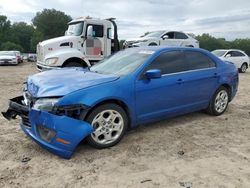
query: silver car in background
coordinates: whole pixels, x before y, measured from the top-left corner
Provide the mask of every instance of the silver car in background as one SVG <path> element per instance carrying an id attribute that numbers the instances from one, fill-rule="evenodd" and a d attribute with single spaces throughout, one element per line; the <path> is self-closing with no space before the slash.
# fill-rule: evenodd
<path id="1" fill-rule="evenodd" d="M 18 59 L 15 52 L 13 51 L 0 51 L 0 65 L 17 65 L 18 63 Z"/>

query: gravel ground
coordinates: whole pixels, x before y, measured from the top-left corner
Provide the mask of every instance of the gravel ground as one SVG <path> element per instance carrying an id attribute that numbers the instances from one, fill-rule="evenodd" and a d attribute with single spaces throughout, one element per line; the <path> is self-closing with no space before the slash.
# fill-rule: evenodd
<path id="1" fill-rule="evenodd" d="M 24 134 L 19 127 L 19 119 L 9 122 L 0 115 L 0 187 L 42 187 L 46 188 L 53 187 L 135 187 L 152 188 L 157 187 L 184 188 L 199 188 L 203 187 L 220 188 L 233 188 L 250 187 L 250 81 L 250 71 L 244 74 L 240 74 L 240 82 L 238 94 L 230 104 L 228 109 L 224 115 L 217 117 L 210 116 L 202 112 L 198 112 L 139 127 L 128 132 L 120 144 L 109 149 L 99 150 L 94 149 L 84 143 L 80 144 L 72 158 L 68 160 L 61 159 L 41 148 Z M 24 63 L 17 66 L 0 66 L 0 108 L 3 112 L 7 107 L 8 99 L 22 94 L 22 83 L 28 76 L 37 72 L 34 63 Z"/>

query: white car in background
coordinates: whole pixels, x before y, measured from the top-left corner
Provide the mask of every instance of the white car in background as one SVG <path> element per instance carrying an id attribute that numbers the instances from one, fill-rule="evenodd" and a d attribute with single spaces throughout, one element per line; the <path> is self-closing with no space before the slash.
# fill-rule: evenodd
<path id="1" fill-rule="evenodd" d="M 212 51 L 212 53 L 221 59 L 225 61 L 228 61 L 234 63 L 239 70 L 240 72 L 245 73 L 246 71 L 249 67 L 250 60 L 248 55 L 243 51 L 236 49 L 220 49 Z"/>
<path id="2" fill-rule="evenodd" d="M 12 65 L 10 64 L 15 65 L 19 64 L 18 63 L 18 59 L 15 52 L 13 51 L 0 51 L 0 65 Z"/>
<path id="3" fill-rule="evenodd" d="M 189 35 L 185 33 L 177 31 L 165 31 L 161 30 L 163 31 L 157 31 L 151 32 L 142 37 L 133 39 L 129 39 L 124 42 L 124 48 L 138 47 L 145 46 L 160 46 L 179 47 L 192 47 L 199 48 L 199 41 L 195 39 Z"/>

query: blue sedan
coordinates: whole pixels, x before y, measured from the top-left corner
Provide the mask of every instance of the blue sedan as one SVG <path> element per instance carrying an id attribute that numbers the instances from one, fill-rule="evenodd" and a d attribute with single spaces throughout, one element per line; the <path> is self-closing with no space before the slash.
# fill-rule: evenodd
<path id="1" fill-rule="evenodd" d="M 64 158 L 70 158 L 78 144 L 84 139 L 92 146 L 96 148 L 105 148 L 113 146 L 121 140 L 128 128 L 132 128 L 138 125 L 153 122 L 187 113 L 206 109 L 209 114 L 217 116 L 222 114 L 226 111 L 228 104 L 236 94 L 238 86 L 238 70 L 232 63 L 221 60 L 206 50 L 191 48 L 168 48 L 148 47 L 146 48 L 136 48 L 124 50 L 97 64 L 88 69 L 78 68 L 66 68 L 59 70 L 51 70 L 30 76 L 24 86 L 24 96 L 20 96 L 10 100 L 9 109 L 2 113 L 4 117 L 10 120 L 18 115 L 22 117 L 21 127 L 25 133 L 44 148 Z"/>

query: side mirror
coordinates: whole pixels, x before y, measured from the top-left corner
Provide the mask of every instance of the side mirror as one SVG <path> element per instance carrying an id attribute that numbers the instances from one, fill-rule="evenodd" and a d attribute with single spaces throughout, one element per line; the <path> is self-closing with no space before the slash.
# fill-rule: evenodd
<path id="1" fill-rule="evenodd" d="M 151 69 L 147 71 L 146 71 L 144 75 L 146 76 L 146 78 L 150 79 L 154 79 L 161 78 L 161 71 L 158 69 Z"/>
<path id="2" fill-rule="evenodd" d="M 231 57 L 231 54 L 228 54 L 225 56 L 226 58 Z"/>
<path id="3" fill-rule="evenodd" d="M 65 36 L 67 36 L 68 30 L 65 31 Z"/>
<path id="4" fill-rule="evenodd" d="M 87 37 L 94 37 L 93 34 L 93 26 L 91 24 L 89 27 L 88 25 L 87 32 Z"/>
<path id="5" fill-rule="evenodd" d="M 164 40 L 169 38 L 169 36 L 167 35 L 165 35 L 161 38 Z"/>

